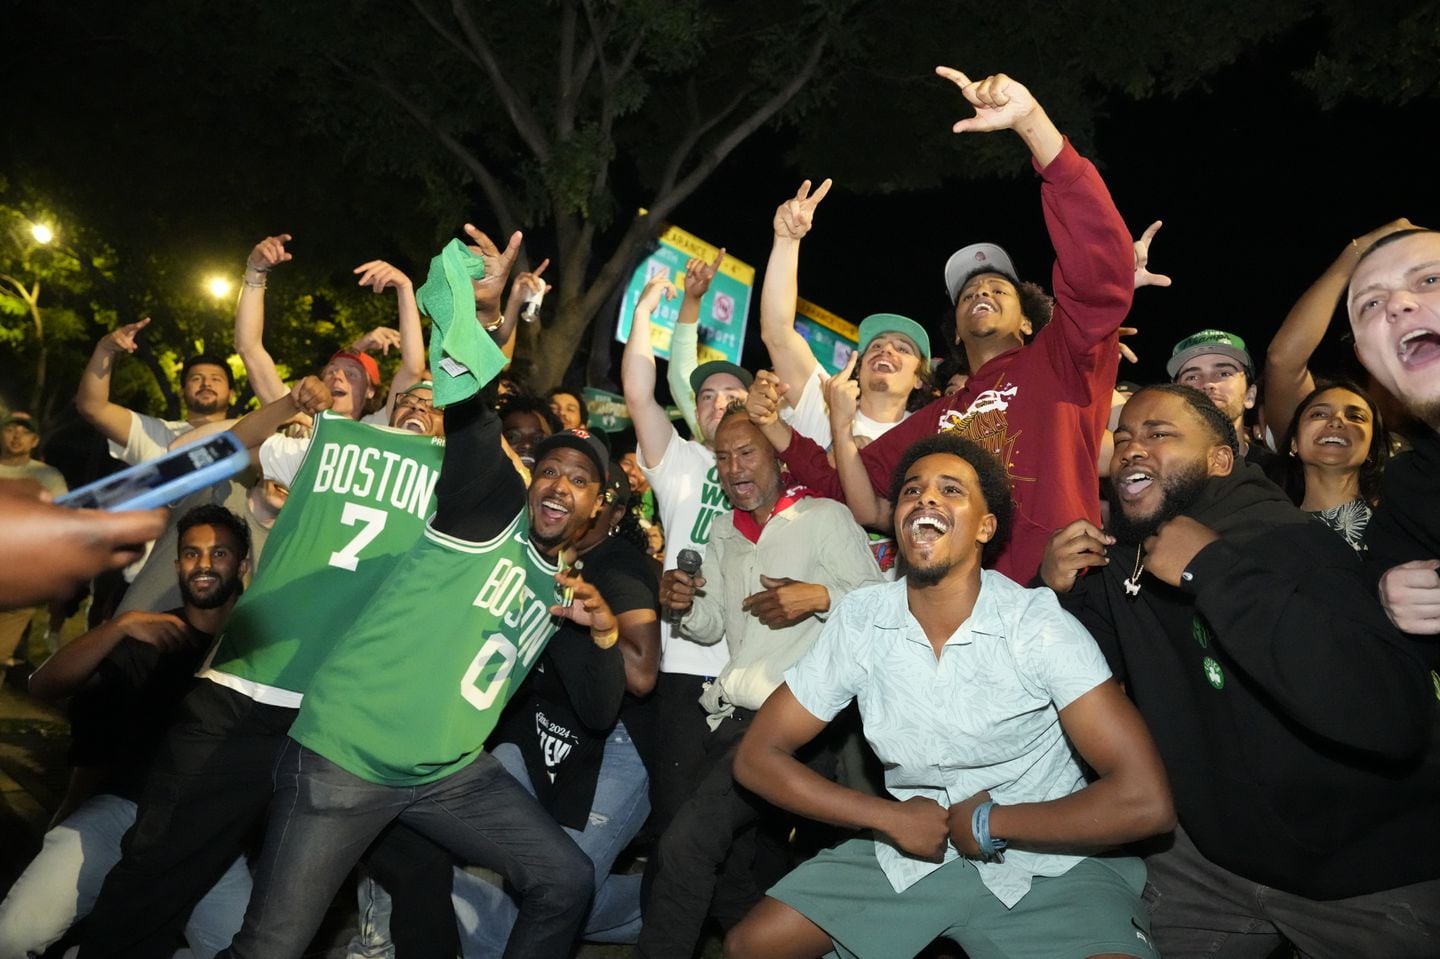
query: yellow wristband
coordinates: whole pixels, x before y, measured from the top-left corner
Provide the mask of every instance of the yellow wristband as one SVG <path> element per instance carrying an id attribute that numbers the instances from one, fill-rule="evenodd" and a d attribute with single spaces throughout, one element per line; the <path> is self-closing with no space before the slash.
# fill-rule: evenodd
<path id="1" fill-rule="evenodd" d="M 592 640 L 599 648 L 606 649 L 610 648 L 615 645 L 618 640 L 619 634 L 618 626 L 612 626 L 609 631 L 598 635 L 592 630 L 591 635 Z"/>

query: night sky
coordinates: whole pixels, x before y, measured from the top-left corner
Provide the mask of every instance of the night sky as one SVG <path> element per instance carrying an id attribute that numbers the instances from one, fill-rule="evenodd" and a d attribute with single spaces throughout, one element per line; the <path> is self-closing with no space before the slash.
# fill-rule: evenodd
<path id="1" fill-rule="evenodd" d="M 1315 56 L 1306 29 L 1254 48 L 1210 79 L 1204 90 L 1139 103 L 1114 95 L 1101 102 L 1094 155 L 1128 225 L 1137 233 L 1155 218 L 1166 221 L 1152 249 L 1151 269 L 1174 276 L 1173 288 L 1140 290 L 1132 316 L 1141 368 L 1122 368 L 1122 377 L 1143 381 L 1160 377 L 1172 343 L 1195 330 L 1215 325 L 1244 335 L 1257 357 L 1295 299 L 1353 237 L 1400 215 L 1422 224 L 1440 224 L 1440 198 L 1435 189 L 1435 99 L 1423 96 L 1400 108 L 1351 101 L 1324 111 L 1293 76 Z M 332 147 L 271 110 L 263 77 L 250 77 L 246 98 L 205 114 L 186 108 L 182 82 L 170 106 L 127 100 L 133 71 L 147 70 L 101 27 L 68 28 L 62 6 L 13 7 L 10 22 L 29 35 L 12 56 L 19 116 L 0 148 L 0 173 L 36 192 L 54 190 L 86 217 L 113 230 L 154 196 L 171 192 L 164 165 L 184 165 L 194 202 L 177 214 L 173 196 L 164 196 L 167 222 L 151 234 L 156 242 L 235 272 L 250 243 L 285 228 L 299 236 L 296 255 L 313 256 L 324 242 L 337 267 L 381 255 L 417 272 L 431 251 L 397 244 L 401 231 L 377 228 L 374 206 L 399 219 L 410 215 L 406 194 L 350 179 L 348 162 L 337 157 L 333 196 L 295 197 L 285 166 L 325 157 Z M 1038 181 L 1022 163 L 1011 178 L 982 181 L 956 179 L 936 191 L 890 195 L 856 192 L 840 181 L 822 205 L 801 258 L 800 295 L 854 322 L 876 310 L 906 313 L 934 328 L 947 303 L 940 272 L 951 251 L 976 240 L 995 241 L 1010 250 L 1022 275 L 1048 286 L 1052 257 L 1039 206 Z M 787 165 L 788 135 L 766 130 L 749 140 L 672 216 L 672 222 L 762 269 L 768 253 L 772 211 L 807 176 L 819 182 L 829 171 Z M 150 156 L 114 148 L 138 124 L 149 125 L 165 148 Z M 1349 350 L 1334 337 L 1315 365 L 1323 371 L 1344 369 Z M 757 301 L 752 301 L 746 365 L 760 365 Z M 236 142 L 234 129 L 254 130 L 256 117 L 274 121 L 263 143 Z M 952 86 L 936 77 L 933 96 L 954 101 L 956 117 L 968 114 Z M 222 197 L 244 196 L 245 202 L 210 203 L 203 188 L 209 177 Z M 847 124 L 843 103 L 808 122 Z M 1063 79 L 1016 77 L 1040 90 Z M 866 130 L 853 130 L 855 150 L 867 149 Z M 952 138 L 944 127 L 917 135 Z M 537 260 L 548 252 L 533 243 L 529 252 Z M 1067 118 L 1051 111 L 1063 132 Z"/>

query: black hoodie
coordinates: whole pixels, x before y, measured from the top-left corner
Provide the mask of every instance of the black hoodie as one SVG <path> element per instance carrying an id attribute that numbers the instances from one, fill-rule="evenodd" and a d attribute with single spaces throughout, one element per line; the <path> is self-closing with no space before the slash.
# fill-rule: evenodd
<path id="1" fill-rule="evenodd" d="M 1201 550 L 1186 569 L 1182 588 L 1171 587 L 1144 573 L 1138 595 L 1129 597 L 1123 583 L 1134 569 L 1137 544 L 1120 543 L 1110 549 L 1111 564 L 1080 582 L 1061 602 L 1089 628 L 1144 717 L 1157 743 L 1173 788 L 1180 822 L 1206 858 L 1248 879 L 1313 899 L 1337 899 L 1440 877 L 1440 754 L 1431 731 L 1438 717 L 1426 670 L 1408 642 L 1386 620 L 1355 552 L 1323 524 L 1298 510 L 1255 466 L 1240 466 L 1228 477 L 1213 477 L 1185 513 L 1215 530 L 1222 538 Z"/>

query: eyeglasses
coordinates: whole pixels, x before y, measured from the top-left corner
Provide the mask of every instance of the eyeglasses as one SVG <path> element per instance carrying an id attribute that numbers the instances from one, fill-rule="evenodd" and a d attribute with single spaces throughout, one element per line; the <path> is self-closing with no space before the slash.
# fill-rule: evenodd
<path id="1" fill-rule="evenodd" d="M 428 412 L 434 410 L 433 403 L 429 400 L 424 399 L 411 394 L 402 394 L 396 401 L 397 408 L 412 409 L 424 412 Z"/>

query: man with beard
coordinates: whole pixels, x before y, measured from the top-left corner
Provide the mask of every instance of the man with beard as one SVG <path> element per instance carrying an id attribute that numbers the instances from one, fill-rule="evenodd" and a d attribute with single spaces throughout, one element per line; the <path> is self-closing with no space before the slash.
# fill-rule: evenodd
<path id="1" fill-rule="evenodd" d="M 207 505 L 188 511 L 179 521 L 179 539 L 172 569 L 178 580 L 181 606 L 167 612 L 131 611 L 112 619 L 63 647 L 30 678 L 30 691 L 48 703 L 70 699 L 73 773 L 70 792 L 38 854 L 0 905 L 0 957 L 14 959 L 41 954 L 92 907 L 105 875 L 120 857 L 121 837 L 134 821 L 141 782 L 161 741 L 168 715 L 192 683 L 195 670 L 236 603 L 249 562 L 249 535 L 244 522 L 221 506 Z M 208 887 L 185 930 L 194 955 L 206 959 L 224 947 L 239 926 L 252 884 L 243 860 L 232 857 L 225 875 Z"/>
<path id="2" fill-rule="evenodd" d="M 264 565 L 222 632 L 196 683 L 180 704 L 163 750 L 140 798 L 135 827 L 126 837 L 121 860 L 107 878 L 82 936 L 81 952 L 88 956 L 169 956 L 177 933 L 200 895 L 256 835 L 272 793 L 274 761 L 309 683 L 341 633 L 418 537 L 434 507 L 434 492 L 444 451 L 442 414 L 433 407 L 433 385 L 421 382 L 397 397 L 389 429 L 329 413 L 331 392 L 317 377 L 305 377 L 283 396 L 235 423 L 234 430 L 244 444 L 256 448 L 266 482 L 291 491 L 267 538 Z M 308 439 L 278 435 L 275 428 L 298 411 L 315 415 L 315 432 Z M 408 888 L 423 905 L 439 896 Z M 396 942 L 406 941 L 407 925 L 396 921 Z M 404 901 L 396 904 L 400 919 L 412 914 Z"/>
<path id="3" fill-rule="evenodd" d="M 588 725 L 601 727 L 613 719 L 625 687 L 616 620 L 595 587 L 565 569 L 564 549 L 571 549 L 601 509 L 608 454 L 599 439 L 581 430 L 558 433 L 540 445 L 529 491 L 502 452 L 500 420 L 481 390 L 506 363 L 496 341 L 506 338 L 498 301 L 522 238 L 514 233 L 504 251 L 470 225 L 473 248 L 454 240 L 432 263 L 429 282 L 416 295 L 435 323 L 430 344 L 436 403 L 446 410 L 448 448 L 435 490 L 436 506 L 419 539 L 403 553 L 368 602 L 355 611 L 312 680 L 275 766 L 275 793 L 247 920 L 225 955 L 277 959 L 301 956 L 323 919 L 326 907 L 361 853 L 397 820 L 464 861 L 501 871 L 520 900 L 506 952 L 511 957 L 561 955 L 570 947 L 585 916 L 594 885 L 591 863 L 554 820 L 482 745 L 511 695 L 565 619 L 584 627 L 577 641 L 590 655 L 585 671 L 614 676 L 612 702 L 593 702 L 595 714 L 579 716 Z"/>
<path id="4" fill-rule="evenodd" d="M 1174 383 L 1139 390 L 1121 411 L 1110 470 L 1114 496 L 1110 534 L 1081 519 L 1052 535 L 1041 576 L 1093 633 L 1154 735 L 1173 787 L 1179 823 L 1174 835 L 1147 852 L 1152 923 L 1157 946 L 1164 955 L 1266 955 L 1287 938 L 1304 955 L 1434 956 L 1440 931 L 1440 754 L 1431 736 L 1435 705 L 1425 670 L 1405 639 L 1385 619 L 1352 548 L 1290 503 L 1256 466 L 1240 464 L 1233 424 L 1204 394 Z"/>
<path id="5" fill-rule="evenodd" d="M 981 564 L 1003 543 L 1013 513 L 1005 471 L 993 457 L 969 439 L 941 434 L 913 444 L 896 467 L 891 494 L 903 574 L 898 580 L 851 593 L 838 604 L 817 643 L 796 663 L 756 717 L 735 758 L 735 778 L 771 802 L 814 819 L 875 833 L 823 852 L 788 875 L 726 940 L 726 956 L 807 959 L 831 952 L 860 957 L 912 957 L 939 935 L 957 940 L 970 956 L 1154 956 L 1141 896 L 1145 871 L 1139 860 L 1096 852 L 1171 828 L 1173 810 L 1161 763 L 1143 723 L 1116 683 L 1095 643 L 1047 590 L 1025 589 Z M 817 777 L 794 757 L 854 700 L 867 737 L 884 763 L 889 798 L 863 794 Z M 1088 785 L 1081 760 L 1096 773 Z"/>
<path id="6" fill-rule="evenodd" d="M 1380 593 L 1389 618 L 1406 633 L 1427 637 L 1424 643 L 1432 670 L 1440 667 L 1440 645 L 1433 640 L 1440 632 L 1440 231 L 1413 229 L 1392 233 L 1361 253 L 1352 276 L 1347 305 L 1357 355 L 1371 375 L 1404 405 L 1421 426 L 1411 437 L 1414 448 L 1396 457 L 1386 469 L 1380 504 L 1365 534 L 1370 560 L 1383 574 Z"/>
<path id="7" fill-rule="evenodd" d="M 107 439 L 111 456 L 133 465 L 163 455 L 172 440 L 203 424 L 225 419 L 233 395 L 233 375 L 222 357 L 201 354 L 185 359 L 180 375 L 181 395 L 186 411 L 185 420 L 169 421 L 135 412 L 110 401 L 110 387 L 114 363 L 120 355 L 137 351 L 137 335 L 152 321 L 147 318 L 138 322 L 124 325 L 108 334 L 98 342 L 82 375 L 75 398 L 78 413 Z"/>
<path id="8" fill-rule="evenodd" d="M 720 483 L 734 510 L 716 520 L 700 576 L 670 568 L 661 579 L 661 608 L 682 614 L 678 635 L 706 646 L 728 639 L 730 661 L 699 698 L 711 730 L 702 745 L 704 758 L 691 793 L 661 836 L 652 861 L 639 946 L 640 955 L 661 958 L 690 956 L 700 939 L 703 923 L 717 895 L 718 873 L 736 834 L 757 821 L 765 806 L 735 784 L 730 769 L 735 746 L 762 704 L 780 682 L 783 672 L 816 641 L 826 613 L 849 591 L 882 579 L 863 533 L 840 502 L 812 496 L 802 487 L 786 488 L 774 450 L 737 399 L 714 430 L 715 463 Z M 722 925 L 733 925 L 759 897 L 759 889 L 729 881 L 714 906 Z"/>

